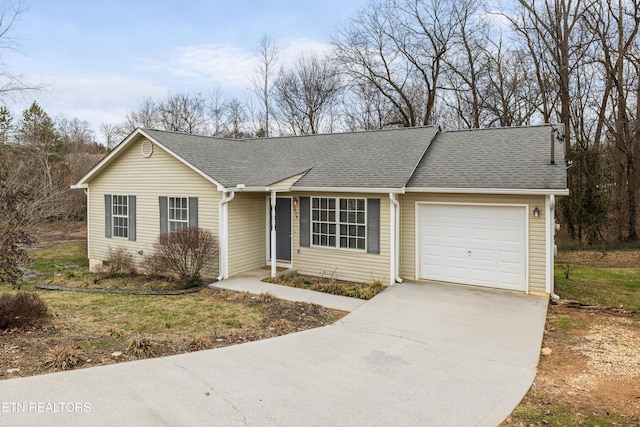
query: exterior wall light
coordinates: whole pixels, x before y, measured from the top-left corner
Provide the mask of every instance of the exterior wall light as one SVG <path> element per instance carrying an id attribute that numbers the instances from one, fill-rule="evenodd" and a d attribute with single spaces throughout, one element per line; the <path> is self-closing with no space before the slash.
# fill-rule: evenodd
<path id="1" fill-rule="evenodd" d="M 533 216 L 534 218 L 538 218 L 540 215 L 540 211 L 538 207 L 536 206 L 533 211 Z"/>
<path id="2" fill-rule="evenodd" d="M 293 207 L 296 208 L 298 207 L 299 203 L 299 202 L 298 198 L 294 198 L 293 201 Z"/>

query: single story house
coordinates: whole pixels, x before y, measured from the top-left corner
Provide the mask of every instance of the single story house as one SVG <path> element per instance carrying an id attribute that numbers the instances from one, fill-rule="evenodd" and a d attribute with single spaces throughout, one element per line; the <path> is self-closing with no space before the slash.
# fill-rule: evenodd
<path id="1" fill-rule="evenodd" d="M 147 129 L 136 129 L 73 186 L 85 189 L 88 199 L 88 254 L 91 269 L 98 269 L 107 258 L 109 248 L 125 248 L 139 264 L 161 234 L 191 225 L 210 230 L 219 239 L 219 262 L 209 269 L 220 281 L 244 271 L 269 265 L 274 276 L 279 265 L 306 275 L 332 277 L 355 282 L 367 282 L 376 279 L 392 284 L 406 279 L 450 282 L 542 294 L 553 294 L 555 197 L 568 194 L 562 124 L 524 127 L 445 131 L 435 127 L 399 128 L 373 131 L 235 140 Z"/>

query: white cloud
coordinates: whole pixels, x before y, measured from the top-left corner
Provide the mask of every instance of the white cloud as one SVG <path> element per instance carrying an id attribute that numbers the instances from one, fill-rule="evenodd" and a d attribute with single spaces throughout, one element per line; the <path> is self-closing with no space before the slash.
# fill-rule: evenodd
<path id="1" fill-rule="evenodd" d="M 247 86 L 248 80 L 254 69 L 256 61 L 252 52 L 229 45 L 220 45 L 208 44 L 204 45 L 187 46 L 176 48 L 164 58 L 148 58 L 141 60 L 141 67 L 146 73 L 168 77 L 175 82 L 173 89 L 178 90 L 185 88 L 198 88 L 203 92 L 211 86 L 219 86 L 225 90 L 232 90 L 243 89 Z"/>
<path id="2" fill-rule="evenodd" d="M 103 74 L 33 75 L 25 76 L 29 82 L 41 82 L 45 87 L 44 91 L 25 94 L 21 100 L 17 100 L 9 107 L 14 111 L 14 115 L 19 116 L 31 103 L 35 99 L 51 117 L 64 116 L 71 118 L 76 117 L 89 123 L 93 130 L 97 132 L 101 123 L 106 122 L 118 123 L 124 121 L 125 115 L 131 110 L 135 109 L 139 101 L 147 97 L 158 98 L 166 95 L 168 88 L 141 78 L 131 78 L 113 73 Z"/>

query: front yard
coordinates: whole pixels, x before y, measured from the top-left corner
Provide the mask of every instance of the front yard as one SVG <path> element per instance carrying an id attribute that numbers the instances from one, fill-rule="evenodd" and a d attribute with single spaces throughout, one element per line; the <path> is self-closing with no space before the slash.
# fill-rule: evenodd
<path id="1" fill-rule="evenodd" d="M 549 307 L 537 376 L 528 394 L 503 425 L 508 426 L 549 425 L 554 426 L 640 426 L 640 251 L 582 252 L 560 252 L 557 258 L 556 273 L 556 291 L 562 298 L 561 303 Z"/>
<path id="2" fill-rule="evenodd" d="M 27 327 L 0 330 L 0 379 L 40 374 L 64 369 L 88 367 L 119 362 L 144 357 L 155 357 L 230 345 L 279 335 L 329 324 L 342 317 L 345 313 L 310 304 L 281 301 L 270 295 L 254 295 L 205 288 L 194 293 L 179 295 L 138 295 L 36 290 L 35 286 L 55 278 L 86 271 L 87 263 L 83 242 L 58 242 L 29 252 L 33 260 L 21 290 L 39 295 L 49 307 L 52 315 L 50 319 Z M 0 294 L 16 292 L 8 286 L 0 285 Z"/>

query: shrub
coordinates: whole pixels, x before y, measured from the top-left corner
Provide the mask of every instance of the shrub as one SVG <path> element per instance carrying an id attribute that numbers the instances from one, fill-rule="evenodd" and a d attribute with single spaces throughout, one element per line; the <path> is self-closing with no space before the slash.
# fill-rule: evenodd
<path id="1" fill-rule="evenodd" d="M 124 248 L 120 247 L 114 250 L 109 246 L 107 258 L 103 265 L 102 271 L 111 276 L 120 276 L 135 273 L 135 267 L 132 255 Z"/>
<path id="2" fill-rule="evenodd" d="M 194 351 L 198 351 L 206 349 L 211 345 L 211 341 L 208 337 L 201 335 L 197 335 L 189 342 L 188 347 L 188 351 L 192 352 Z"/>
<path id="3" fill-rule="evenodd" d="M 7 329 L 17 327 L 23 327 L 49 316 L 49 310 L 45 302 L 37 294 L 30 294 L 23 292 L 19 292 L 13 295 L 6 293 L 0 296 L 0 329 Z"/>
<path id="4" fill-rule="evenodd" d="M 127 353 L 137 358 L 142 358 L 155 356 L 152 350 L 152 343 L 151 339 L 147 336 L 138 336 L 131 339 L 129 345 L 127 349 Z"/>
<path id="5" fill-rule="evenodd" d="M 45 367 L 63 370 L 71 369 L 78 365 L 82 362 L 81 354 L 79 350 L 66 346 L 59 346 L 50 350 L 43 364 Z"/>
<path id="6" fill-rule="evenodd" d="M 278 334 L 285 334 L 290 332 L 294 329 L 294 325 L 289 321 L 286 319 L 278 319 L 270 324 L 270 328 L 274 329 Z"/>
<path id="7" fill-rule="evenodd" d="M 200 273 L 204 267 L 216 261 L 218 254 L 218 241 L 209 231 L 194 227 L 191 227 L 160 235 L 154 246 L 154 252 L 144 260 L 148 271 L 153 274 L 172 274 L 181 279 L 189 279 L 189 282 L 201 282 Z"/>
<path id="8" fill-rule="evenodd" d="M 191 276 L 187 278 L 184 286 L 187 288 L 199 287 L 203 285 L 203 280 L 199 273 L 196 273 Z"/>

